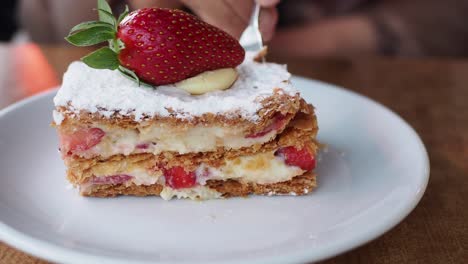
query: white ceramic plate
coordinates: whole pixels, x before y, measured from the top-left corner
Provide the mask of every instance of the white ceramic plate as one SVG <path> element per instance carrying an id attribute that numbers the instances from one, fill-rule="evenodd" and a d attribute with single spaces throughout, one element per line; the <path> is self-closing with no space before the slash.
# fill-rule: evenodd
<path id="1" fill-rule="evenodd" d="M 281 263 L 315 261 L 333 256 L 363 244 L 381 235 L 400 222 L 416 205 L 424 193 L 429 176 L 429 164 L 425 148 L 415 131 L 399 117 L 384 107 L 362 96 L 330 85 L 301 78 L 294 78 L 294 82 L 301 91 L 305 99 L 316 106 L 320 125 L 319 140 L 329 145 L 328 150 L 322 151 L 318 166 L 318 189 L 310 195 L 302 197 L 257 197 L 197 202 L 186 200 L 164 201 L 156 197 L 146 198 L 124 197 L 110 199 L 86 198 L 79 196 L 75 190 L 69 188 L 64 176 L 65 168 L 58 154 L 56 133 L 50 126 L 54 92 L 45 93 L 14 105 L 0 112 L 0 239 L 31 254 L 54 261 L 65 263 L 164 263 L 168 262 L 257 263 Z"/>

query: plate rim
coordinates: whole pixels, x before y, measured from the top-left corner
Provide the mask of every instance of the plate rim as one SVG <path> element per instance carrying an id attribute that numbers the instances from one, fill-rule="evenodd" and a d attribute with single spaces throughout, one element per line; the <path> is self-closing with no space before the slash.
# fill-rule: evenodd
<path id="1" fill-rule="evenodd" d="M 365 101 L 397 118 L 400 123 L 404 125 L 411 134 L 410 136 L 415 139 L 422 159 L 424 170 L 421 176 L 421 185 L 419 190 L 410 202 L 405 207 L 394 213 L 385 222 L 375 225 L 373 229 L 366 232 L 357 233 L 351 240 L 335 244 L 333 248 L 322 249 L 319 253 L 307 250 L 293 250 L 287 253 L 272 258 L 266 257 L 242 258 L 231 260 L 223 261 L 223 263 L 283 263 L 312 261 L 319 261 L 330 258 L 349 251 L 368 243 L 376 239 L 395 227 L 409 215 L 419 203 L 423 196 L 428 185 L 430 174 L 430 159 L 426 148 L 421 138 L 414 128 L 399 115 L 391 109 L 375 100 L 351 90 L 332 84 L 304 77 L 293 75 L 291 81 L 307 82 L 322 86 L 326 89 L 331 89 L 355 97 Z M 0 240 L 6 244 L 36 257 L 53 261 L 65 263 L 80 263 L 87 262 L 110 263 L 155 263 L 154 261 L 116 258 L 81 251 L 57 245 L 50 242 L 39 239 L 17 230 L 0 221 Z M 58 88 L 53 88 L 17 102 L 6 107 L 0 110 L 0 119 L 5 115 L 30 103 L 41 99 L 57 92 Z M 166 261 L 157 261 L 156 263 L 170 263 Z M 218 261 L 204 261 L 204 263 L 212 263 Z"/>

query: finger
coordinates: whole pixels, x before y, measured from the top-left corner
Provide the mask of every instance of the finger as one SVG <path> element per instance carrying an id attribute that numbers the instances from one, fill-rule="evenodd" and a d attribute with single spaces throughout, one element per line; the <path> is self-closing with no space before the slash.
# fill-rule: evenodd
<path id="1" fill-rule="evenodd" d="M 269 45 L 271 51 L 281 56 L 294 57 L 318 57 L 341 56 L 349 57 L 359 54 L 372 54 L 377 52 L 377 36 L 370 20 L 365 16 L 350 16 L 332 19 L 327 19 L 320 22 L 298 28 L 292 29 L 277 33 L 274 40 Z"/>
<path id="2" fill-rule="evenodd" d="M 129 3 L 133 10 L 134 9 L 139 9 L 147 7 L 154 7 L 175 8 L 179 8 L 179 10 L 182 6 L 182 4 L 177 0 L 150 0 L 152 1 L 144 0 L 130 0 Z"/>
<path id="3" fill-rule="evenodd" d="M 275 7 L 278 3 L 279 5 L 280 0 L 256 0 L 256 1 L 260 6 L 265 7 Z"/>
<path id="4" fill-rule="evenodd" d="M 234 37 L 238 39 L 248 23 L 253 2 L 247 1 L 225 0 L 183 0 L 182 2 L 203 20 L 206 22 L 222 29 Z"/>
<path id="5" fill-rule="evenodd" d="M 276 8 L 265 8 L 261 10 L 259 21 L 259 25 L 262 36 L 263 41 L 266 42 L 270 41 L 273 38 L 278 20 L 278 12 Z"/>

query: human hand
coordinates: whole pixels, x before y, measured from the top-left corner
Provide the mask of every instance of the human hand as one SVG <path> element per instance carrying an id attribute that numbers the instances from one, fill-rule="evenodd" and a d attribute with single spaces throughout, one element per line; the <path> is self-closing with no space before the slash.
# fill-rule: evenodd
<path id="1" fill-rule="evenodd" d="M 155 0 L 151 1 L 145 0 L 134 0 L 131 5 L 135 8 L 141 8 L 149 5 L 163 7 L 180 8 L 184 6 L 188 8 L 203 20 L 211 24 L 224 30 L 238 39 L 242 33 L 246 28 L 250 18 L 254 2 L 253 0 L 180 0 L 176 1 L 160 0 Z M 260 15 L 260 29 L 264 41 L 268 41 L 273 37 L 278 19 L 278 14 L 276 6 L 281 0 L 256 0 L 262 7 Z"/>

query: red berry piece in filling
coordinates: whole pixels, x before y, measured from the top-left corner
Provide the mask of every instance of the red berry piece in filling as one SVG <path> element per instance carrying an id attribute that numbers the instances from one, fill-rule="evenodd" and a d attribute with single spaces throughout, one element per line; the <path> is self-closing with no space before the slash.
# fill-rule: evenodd
<path id="1" fill-rule="evenodd" d="M 150 148 L 149 147 L 149 143 L 139 143 L 141 144 L 137 144 L 136 147 L 138 149 L 142 149 L 142 150 Z"/>
<path id="2" fill-rule="evenodd" d="M 300 167 L 302 170 L 309 171 L 314 169 L 316 165 L 315 157 L 307 147 L 301 149 L 297 149 L 292 146 L 288 146 L 290 147 L 286 147 L 278 149 L 275 154 L 277 156 L 283 157 L 287 165 Z"/>
<path id="3" fill-rule="evenodd" d="M 178 166 L 173 167 L 168 169 L 164 169 L 164 175 L 166 183 L 169 187 L 174 188 L 172 189 L 189 188 L 195 186 L 196 182 L 196 176 L 194 172 L 187 172 L 183 167 L 179 166 Z"/>
<path id="4" fill-rule="evenodd" d="M 257 138 L 262 137 L 274 130 L 281 130 L 286 124 L 286 116 L 283 115 L 279 113 L 273 117 L 273 119 L 272 123 L 263 130 L 263 131 L 252 134 L 246 136 L 246 138 Z"/>
<path id="5" fill-rule="evenodd" d="M 71 154 L 74 152 L 79 152 L 88 150 L 100 143 L 102 139 L 106 135 L 104 131 L 98 128 L 86 128 L 84 129 L 80 129 L 70 134 L 64 133 L 60 134 L 60 142 L 62 151 L 66 153 Z"/>
<path id="6" fill-rule="evenodd" d="M 90 183 L 95 184 L 120 184 L 124 183 L 133 178 L 132 176 L 124 174 L 118 174 L 120 175 L 115 175 L 103 177 L 95 177 L 91 179 Z"/>

